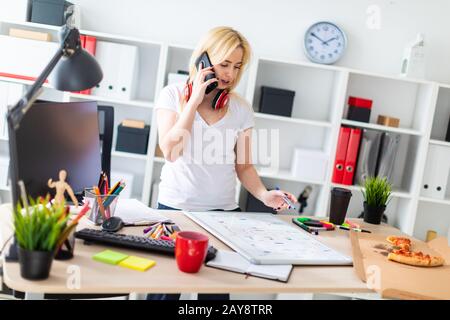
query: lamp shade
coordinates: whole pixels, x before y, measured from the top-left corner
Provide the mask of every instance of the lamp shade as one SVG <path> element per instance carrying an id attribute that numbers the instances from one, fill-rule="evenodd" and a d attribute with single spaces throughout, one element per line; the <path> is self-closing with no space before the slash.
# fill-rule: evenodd
<path id="1" fill-rule="evenodd" d="M 62 91 L 80 91 L 92 88 L 98 84 L 103 79 L 103 73 L 100 66 L 94 57 L 79 46 L 76 51 L 70 56 L 63 56 L 54 69 L 49 78 L 50 84 L 56 89 Z"/>

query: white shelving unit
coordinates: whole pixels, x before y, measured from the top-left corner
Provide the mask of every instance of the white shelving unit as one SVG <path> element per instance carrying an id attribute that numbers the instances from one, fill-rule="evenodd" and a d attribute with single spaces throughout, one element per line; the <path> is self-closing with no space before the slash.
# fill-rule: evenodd
<path id="1" fill-rule="evenodd" d="M 141 160 L 145 160 L 147 159 L 147 155 L 137 154 L 125 152 L 117 151 L 112 151 L 112 155 L 113 157 L 124 158 Z"/>
<path id="2" fill-rule="evenodd" d="M 352 126 L 401 134 L 400 149 L 395 163 L 393 180 L 394 192 L 386 212 L 390 223 L 401 228 L 404 232 L 424 239 L 427 230 L 432 229 L 445 236 L 450 224 L 450 193 L 447 199 L 434 199 L 423 197 L 420 192 L 425 170 L 428 149 L 430 145 L 438 145 L 450 148 L 450 142 L 444 141 L 450 114 L 450 85 L 418 79 L 403 78 L 393 75 L 385 75 L 342 67 L 321 65 L 303 61 L 282 60 L 275 57 L 254 57 L 237 90 L 253 105 L 255 112 L 255 135 L 261 129 L 277 129 L 279 140 L 275 150 L 279 156 L 277 170 L 272 170 L 257 161 L 256 165 L 263 181 L 268 188 L 280 187 L 298 195 L 307 184 L 314 187 L 304 214 L 323 216 L 328 214 L 331 188 L 338 186 L 331 181 L 340 125 Z M 182 45 L 152 42 L 147 40 L 82 30 L 82 34 L 92 35 L 100 40 L 139 46 L 140 54 L 137 95 L 135 100 L 128 101 L 69 93 L 59 94 L 62 101 L 96 100 L 100 104 L 114 105 L 116 125 L 126 117 L 143 119 L 151 125 L 147 156 L 113 151 L 113 169 L 134 174 L 133 195 L 146 203 L 150 201 L 153 184 L 158 182 L 164 159 L 155 155 L 157 140 L 156 118 L 153 114 L 153 105 L 160 91 L 167 83 L 169 73 L 187 69 L 193 48 Z M 305 148 L 319 150 L 328 155 L 326 178 L 322 181 L 305 181 L 291 176 L 290 167 L 294 148 Z M 258 112 L 261 86 L 277 87 L 296 91 L 291 118 Z M 370 122 L 366 123 L 346 120 L 348 95 L 370 98 L 374 101 Z M 5 22 L 0 22 L 0 34 L 6 34 L 10 26 L 49 32 L 57 39 L 58 27 L 28 23 Z M 358 216 L 362 210 L 362 195 L 360 186 L 343 186 L 352 190 L 353 194 L 349 209 L 349 216 Z M 400 128 L 393 128 L 375 124 L 379 113 L 400 118 Z M 245 208 L 246 191 L 238 184 L 237 194 L 241 207 Z M 57 100 L 58 94 L 46 84 L 44 93 Z M 0 77 L 0 81 L 10 81 L 27 85 L 32 82 Z"/>
<path id="3" fill-rule="evenodd" d="M 309 120 L 305 119 L 293 118 L 268 114 L 261 113 L 259 112 L 255 112 L 254 114 L 255 118 L 259 119 L 263 119 L 277 121 L 291 123 L 304 125 L 322 127 L 326 128 L 330 128 L 332 126 L 331 122 L 321 121 Z"/>
<path id="4" fill-rule="evenodd" d="M 448 147 L 450 147 L 450 142 L 442 141 L 438 140 L 430 139 L 430 144 L 433 145 L 438 145 Z"/>
<path id="5" fill-rule="evenodd" d="M 107 103 L 120 105 L 124 105 L 143 108 L 147 108 L 149 109 L 153 108 L 153 102 L 134 100 L 125 101 L 117 99 L 113 99 L 106 97 L 91 95 L 80 94 L 72 93 L 68 93 L 68 95 L 70 99 L 88 100 L 94 100 L 99 102 L 100 103 Z"/>
<path id="6" fill-rule="evenodd" d="M 382 131 L 396 133 L 409 135 L 416 136 L 420 136 L 421 132 L 417 130 L 405 129 L 401 128 L 387 127 L 382 125 L 370 123 L 363 123 L 346 119 L 343 119 L 341 122 L 342 125 L 348 126 L 352 126 L 369 129 Z"/>
<path id="7" fill-rule="evenodd" d="M 48 84 L 44 84 L 44 91 L 40 98 L 55 101 L 97 101 L 99 105 L 109 105 L 114 107 L 115 113 L 114 136 L 111 167 L 113 173 L 122 173 L 133 174 L 132 197 L 146 201 L 143 197 L 144 183 L 146 175 L 147 162 L 151 161 L 148 155 L 137 154 L 117 151 L 115 150 L 117 135 L 117 126 L 124 118 L 130 118 L 143 120 L 148 124 L 152 124 L 153 106 L 157 91 L 160 87 L 156 76 L 159 66 L 164 44 L 136 38 L 95 32 L 80 29 L 81 34 L 90 35 L 96 37 L 98 41 L 106 41 L 137 46 L 139 51 L 139 73 L 137 77 L 136 99 L 127 100 L 95 95 L 88 95 L 69 92 L 61 93 L 55 90 Z M 24 22 L 0 21 L 0 34 L 7 35 L 10 27 L 46 32 L 52 34 L 52 41 L 58 41 L 58 34 L 60 27 Z M 27 86 L 32 85 L 32 81 L 4 77 L 0 77 L 0 81 L 15 83 Z M 10 200 L 6 192 L 2 192 L 2 201 Z M 7 138 L 2 138 L 0 143 L 7 145 Z M 8 191 L 8 188 L 3 191 Z"/>

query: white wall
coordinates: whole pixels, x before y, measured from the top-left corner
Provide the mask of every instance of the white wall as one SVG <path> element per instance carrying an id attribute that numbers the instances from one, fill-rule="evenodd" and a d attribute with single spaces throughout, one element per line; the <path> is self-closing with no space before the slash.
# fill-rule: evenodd
<path id="1" fill-rule="evenodd" d="M 349 45 L 346 55 L 336 64 L 349 67 L 392 74 L 398 73 L 404 46 L 416 37 L 417 32 L 424 32 L 427 48 L 427 79 L 450 83 L 450 23 L 448 17 L 450 10 L 450 1 L 446 0 L 274 0 L 143 0 L 72 0 L 82 7 L 82 27 L 86 29 L 143 37 L 193 46 L 207 29 L 219 25 L 229 25 L 241 31 L 250 41 L 256 54 L 305 60 L 302 44 L 304 32 L 309 25 L 318 20 L 330 20 L 341 26 L 347 33 Z M 381 25 L 379 30 L 370 29 L 365 25 L 368 18 L 367 10 L 370 5 L 377 5 L 381 10 Z"/>
<path id="2" fill-rule="evenodd" d="M 304 30 L 312 23 L 319 20 L 327 20 L 334 21 L 346 31 L 349 41 L 349 46 L 345 56 L 337 65 L 384 73 L 397 74 L 400 68 L 400 62 L 404 46 L 416 37 L 417 32 L 425 33 L 427 49 L 427 79 L 450 83 L 450 23 L 447 16 L 450 11 L 450 1 L 445 0 L 271 0 L 96 0 L 71 0 L 82 7 L 82 28 L 86 29 L 134 36 L 194 46 L 203 33 L 209 28 L 219 25 L 230 25 L 241 31 L 250 41 L 257 55 L 306 60 L 302 46 Z M 372 5 L 380 7 L 381 21 L 379 30 L 369 29 L 366 25 L 368 17 L 367 8 Z M 5 17 L 5 10 L 11 10 L 17 0 L 0 0 L 0 15 Z"/>

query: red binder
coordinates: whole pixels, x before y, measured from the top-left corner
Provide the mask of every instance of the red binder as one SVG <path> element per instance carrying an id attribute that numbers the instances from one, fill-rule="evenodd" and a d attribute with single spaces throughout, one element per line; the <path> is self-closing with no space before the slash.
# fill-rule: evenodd
<path id="1" fill-rule="evenodd" d="M 344 169 L 343 179 L 342 180 L 342 184 L 347 185 L 352 185 L 354 177 L 359 148 L 362 132 L 362 130 L 358 128 L 352 128 L 350 134 Z"/>
<path id="2" fill-rule="evenodd" d="M 84 35 L 80 35 L 80 39 L 82 47 L 85 48 L 85 46 L 86 36 Z"/>
<path id="3" fill-rule="evenodd" d="M 96 38 L 92 36 L 85 36 L 85 47 L 86 51 L 90 53 L 91 55 L 95 56 L 96 48 Z"/>
<path id="4" fill-rule="evenodd" d="M 332 179 L 332 183 L 342 183 L 344 172 L 344 168 L 346 157 L 350 135 L 351 128 L 345 127 L 341 127 L 338 139 L 336 154 Z"/>
<path id="5" fill-rule="evenodd" d="M 96 38 L 92 36 L 89 36 L 85 35 L 84 38 L 84 49 L 88 52 L 93 56 L 95 56 L 96 46 Z M 82 94 L 90 95 L 91 93 L 91 89 L 87 89 L 80 92 Z"/>

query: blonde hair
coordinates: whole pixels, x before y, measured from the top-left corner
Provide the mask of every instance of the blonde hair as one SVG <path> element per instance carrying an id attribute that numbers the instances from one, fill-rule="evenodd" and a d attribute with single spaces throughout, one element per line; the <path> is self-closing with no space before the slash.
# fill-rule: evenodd
<path id="1" fill-rule="evenodd" d="M 190 59 L 189 70 L 189 81 L 192 81 L 195 77 L 197 73 L 197 67 L 195 63 L 197 59 L 203 52 L 207 52 L 213 65 L 220 63 L 226 59 L 235 49 L 240 48 L 243 50 L 242 65 L 232 86 L 229 90 L 231 92 L 238 84 L 244 71 L 250 60 L 251 52 L 251 48 L 249 43 L 245 37 L 239 32 L 230 27 L 220 26 L 212 29 L 203 37 L 194 50 Z M 187 101 L 182 101 L 183 106 Z"/>
<path id="2" fill-rule="evenodd" d="M 223 61 L 237 48 L 242 48 L 243 53 L 242 58 L 242 66 L 230 90 L 233 90 L 240 81 L 243 71 L 250 60 L 251 50 L 250 45 L 245 37 L 240 32 L 228 27 L 217 27 L 208 31 L 208 32 L 200 41 L 192 54 L 189 66 L 189 79 L 194 79 L 197 72 L 197 66 L 195 65 L 195 61 L 205 50 L 208 54 L 212 64 L 217 64 Z"/>

